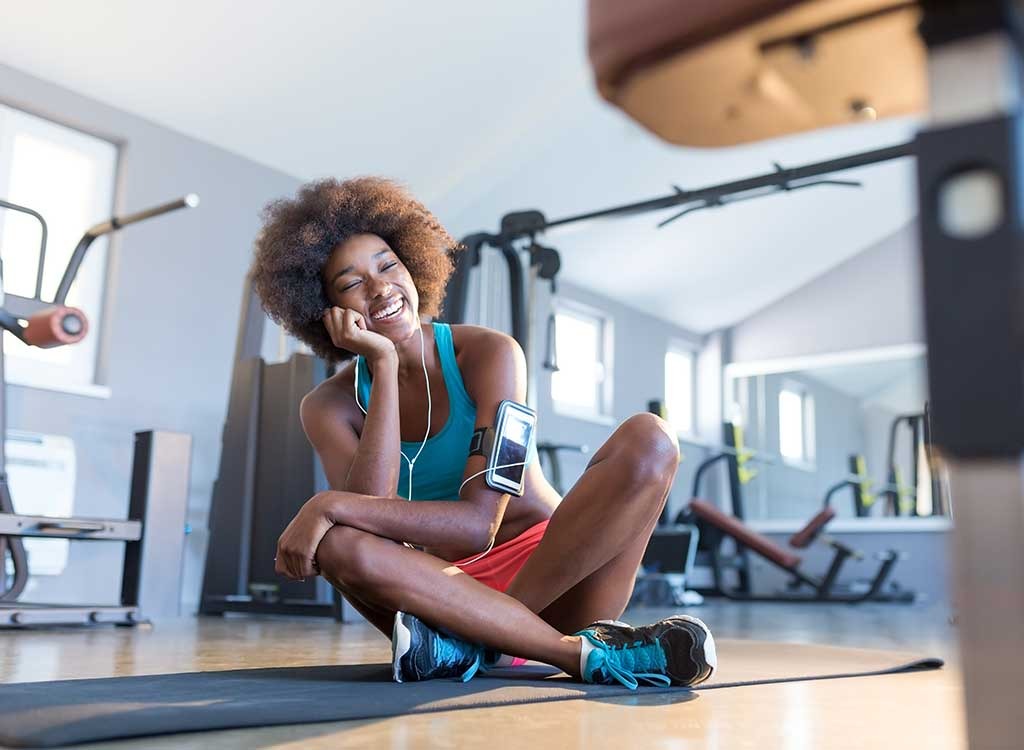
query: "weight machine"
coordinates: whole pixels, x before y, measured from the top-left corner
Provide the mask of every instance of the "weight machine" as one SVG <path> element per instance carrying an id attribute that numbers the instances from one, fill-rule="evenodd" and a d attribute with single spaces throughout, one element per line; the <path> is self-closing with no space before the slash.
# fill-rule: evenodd
<path id="1" fill-rule="evenodd" d="M 163 538 L 177 528 L 184 537 L 192 436 L 162 431 L 147 431 L 135 433 L 128 519 L 66 518 L 21 515 L 15 512 L 6 469 L 6 389 L 3 342 L 0 336 L 0 566 L 10 557 L 14 576 L 0 575 L 0 627 L 21 627 L 39 625 L 111 623 L 131 626 L 146 621 L 145 614 L 177 613 L 179 578 L 159 574 L 181 569 L 183 540 L 168 545 Z M 123 227 L 181 209 L 198 206 L 198 196 L 193 194 L 171 202 L 94 225 L 84 233 L 71 256 L 52 301 L 42 300 L 42 285 L 48 229 L 44 217 L 32 209 L 0 199 L 0 208 L 29 215 L 39 222 L 42 235 L 33 297 L 0 293 L 0 327 L 28 345 L 44 348 L 75 344 L 88 334 L 88 320 L 82 311 L 64 304 L 89 247 L 97 238 L 118 231 Z M 19 600 L 29 580 L 30 569 L 22 537 L 126 542 L 119 606 L 35 604 Z"/>

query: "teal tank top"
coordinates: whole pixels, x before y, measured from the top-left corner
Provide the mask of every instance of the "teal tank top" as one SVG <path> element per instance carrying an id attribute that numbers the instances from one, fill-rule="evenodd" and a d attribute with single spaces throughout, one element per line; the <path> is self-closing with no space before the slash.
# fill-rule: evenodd
<path id="1" fill-rule="evenodd" d="M 456 500 L 465 470 L 471 438 L 476 425 L 476 406 L 467 393 L 457 364 L 450 325 L 433 321 L 432 326 L 449 400 L 449 413 L 447 421 L 438 433 L 428 438 L 414 468 L 412 496 L 414 500 Z M 358 355 L 356 364 L 359 376 L 359 403 L 368 411 L 371 395 L 371 377 L 364 357 Z M 409 477 L 409 466 L 406 460 L 400 458 L 398 494 L 408 499 Z M 401 451 L 410 460 L 414 458 L 422 442 L 401 442 Z"/>

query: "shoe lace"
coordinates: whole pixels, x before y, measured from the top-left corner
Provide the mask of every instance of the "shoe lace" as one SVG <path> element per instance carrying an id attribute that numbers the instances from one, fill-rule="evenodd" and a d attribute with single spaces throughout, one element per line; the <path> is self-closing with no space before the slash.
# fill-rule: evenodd
<path id="1" fill-rule="evenodd" d="M 472 650 L 472 659 L 460 677 L 461 682 L 467 682 L 481 669 L 483 660 L 483 649 L 471 645 L 462 641 L 438 635 L 432 641 L 432 652 L 434 663 L 441 667 L 457 670 L 466 665 L 467 657 L 467 650 Z"/>
<path id="2" fill-rule="evenodd" d="M 635 643 L 615 648 L 599 642 L 594 645 L 598 647 L 589 658 L 596 659 L 595 670 L 603 668 L 606 673 L 620 683 L 630 689 L 636 689 L 641 679 L 653 684 L 667 686 L 672 682 L 665 673 L 667 665 L 664 652 L 659 644 L 636 641 Z"/>

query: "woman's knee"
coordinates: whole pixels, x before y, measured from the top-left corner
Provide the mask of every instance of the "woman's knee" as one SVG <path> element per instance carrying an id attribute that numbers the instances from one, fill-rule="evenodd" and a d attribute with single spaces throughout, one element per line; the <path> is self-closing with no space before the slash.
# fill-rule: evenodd
<path id="1" fill-rule="evenodd" d="M 617 442 L 617 450 L 621 451 L 627 464 L 635 479 L 643 481 L 670 481 L 675 475 L 679 465 L 680 455 L 678 440 L 668 423 L 656 415 L 648 413 L 638 413 L 625 420 L 616 431 L 613 437 Z"/>
<path id="2" fill-rule="evenodd" d="M 335 578 L 349 586 L 358 588 L 367 584 L 372 576 L 373 566 L 371 562 L 373 535 L 356 528 L 336 524 L 327 533 L 321 541 L 316 553 L 316 558 L 321 571 L 327 578 Z"/>

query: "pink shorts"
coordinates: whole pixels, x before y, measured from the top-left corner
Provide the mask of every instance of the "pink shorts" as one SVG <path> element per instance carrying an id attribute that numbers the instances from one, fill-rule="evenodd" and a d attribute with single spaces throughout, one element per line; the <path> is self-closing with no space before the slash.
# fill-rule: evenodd
<path id="1" fill-rule="evenodd" d="M 496 590 L 503 592 L 507 589 L 512 580 L 539 544 L 550 521 L 546 519 L 528 529 L 518 536 L 495 547 L 480 560 L 466 564 L 459 560 L 453 563 L 475 579 Z M 463 559 L 472 560 L 475 555 Z"/>

